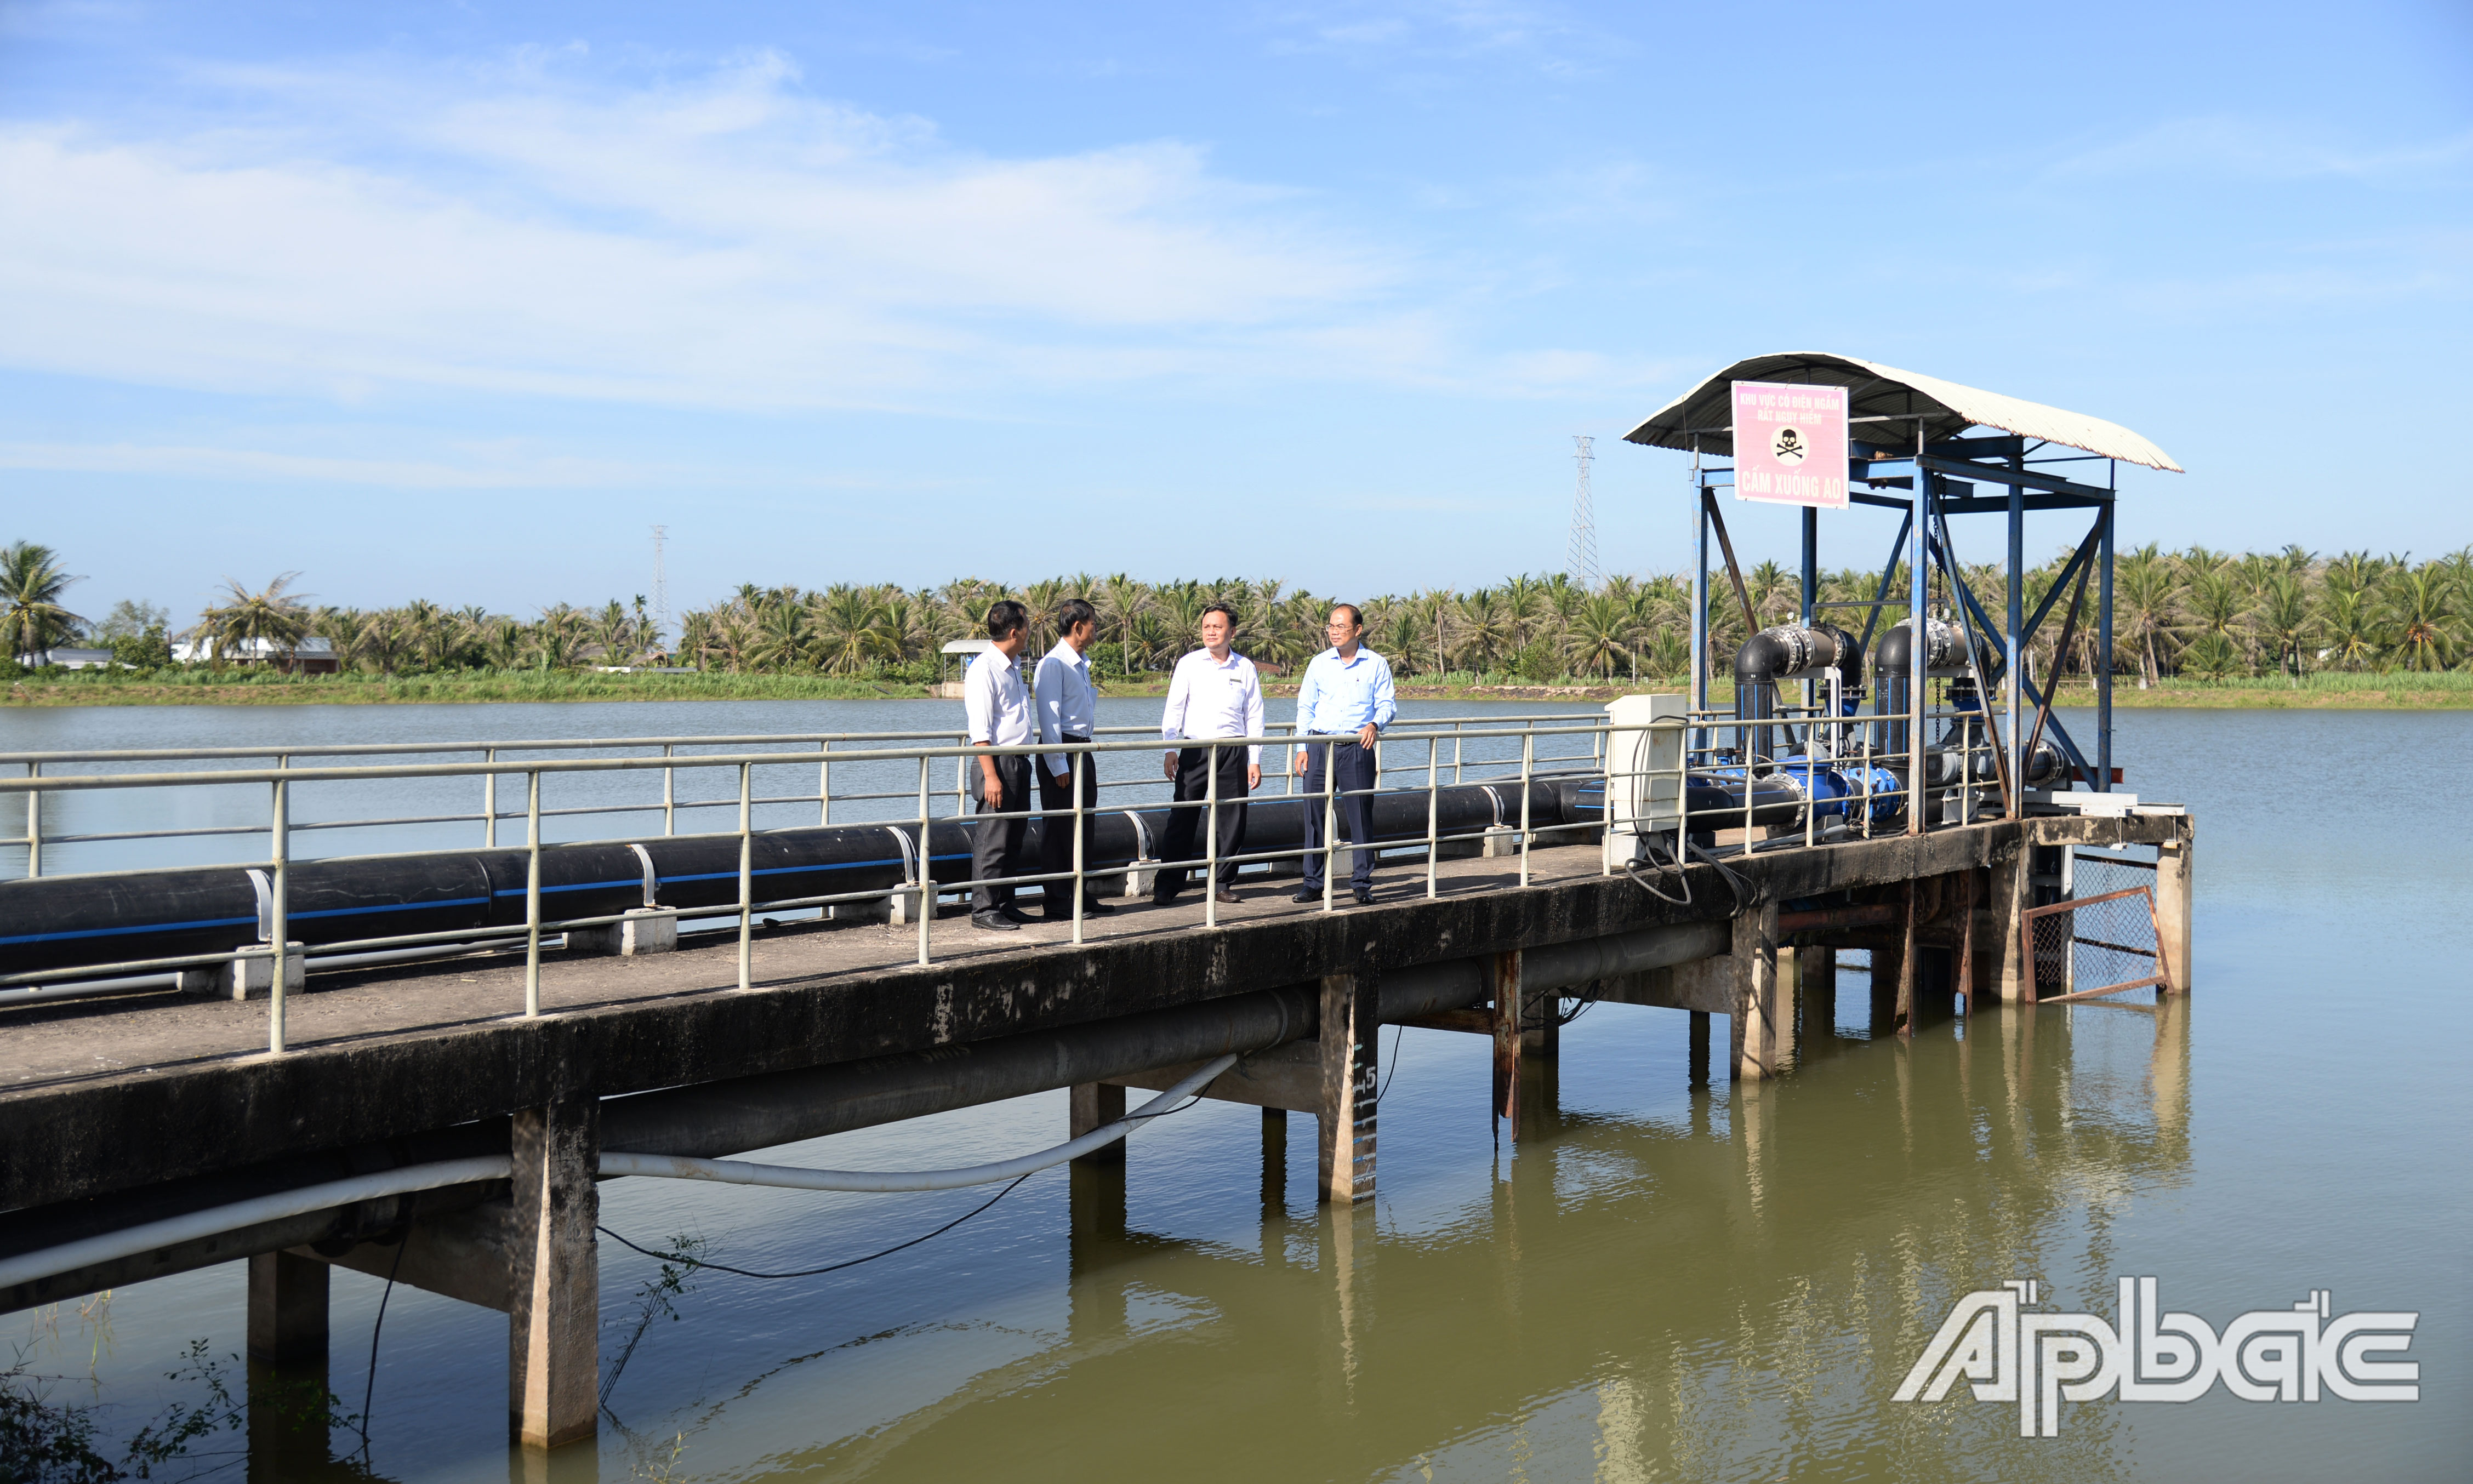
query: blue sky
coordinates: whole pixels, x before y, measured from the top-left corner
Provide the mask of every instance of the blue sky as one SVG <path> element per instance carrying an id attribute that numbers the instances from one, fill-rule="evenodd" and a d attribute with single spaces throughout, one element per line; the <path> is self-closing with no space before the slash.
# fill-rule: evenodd
<path id="1" fill-rule="evenodd" d="M 0 4 L 0 535 L 60 547 L 82 612 L 132 596 L 191 614 L 220 582 L 294 570 L 320 600 L 369 607 L 421 596 L 520 612 L 648 589 L 651 523 L 667 524 L 674 609 L 756 582 L 1025 580 L 1056 571 L 1270 575 L 1345 596 L 1561 566 L 1577 433 L 1596 436 L 1600 548 L 1610 570 L 1680 568 L 1687 522 L 1681 456 L 1620 444 L 1620 433 L 1699 377 L 1749 353 L 1833 349 L 2111 419 L 2155 439 L 2191 472 L 2124 471 L 2125 540 L 2442 552 L 2472 540 L 2462 361 L 2473 243 L 2473 6 L 2218 7 L 1293 5 L 1183 6 L 145 4 Z M 1887 526 L 1865 512 L 1823 517 L 1832 562 L 1874 562 Z M 1742 507 L 1746 555 L 1788 555 L 1789 519 Z"/>

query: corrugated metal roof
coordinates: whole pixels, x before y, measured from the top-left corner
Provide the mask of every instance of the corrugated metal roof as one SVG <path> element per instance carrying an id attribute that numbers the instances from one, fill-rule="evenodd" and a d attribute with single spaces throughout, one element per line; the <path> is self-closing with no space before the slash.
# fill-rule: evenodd
<path id="1" fill-rule="evenodd" d="M 1730 382 L 1740 380 L 1829 384 L 1848 386 L 1852 438 L 1905 448 L 1913 434 L 1902 416 L 1922 414 L 1926 438 L 1935 442 L 1955 437 L 1975 426 L 1988 427 L 2163 470 L 2181 472 L 2181 467 L 2150 442 L 2129 430 L 2101 419 L 1854 358 L 1820 352 L 1791 352 L 1750 357 L 1717 372 L 1624 435 L 1628 442 L 1687 450 L 1694 445 L 1716 454 L 1732 455 Z M 1866 423 L 1865 419 L 1898 419 Z"/>

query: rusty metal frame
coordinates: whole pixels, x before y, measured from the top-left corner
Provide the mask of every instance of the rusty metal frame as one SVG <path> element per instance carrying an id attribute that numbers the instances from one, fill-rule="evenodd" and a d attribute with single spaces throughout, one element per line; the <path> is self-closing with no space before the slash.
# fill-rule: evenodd
<path id="1" fill-rule="evenodd" d="M 2029 909 L 2021 914 L 2021 948 L 2027 973 L 2028 1003 L 2064 1003 L 2150 987 L 2157 988 L 2162 994 L 2173 993 L 2167 963 L 2161 953 L 2162 935 L 2155 914 L 2153 887 L 2141 885 L 2089 898 L 2078 898 Z M 2039 918 L 2129 897 L 2143 897 L 2147 903 L 2151 925 L 2155 927 L 2157 947 L 2151 951 L 2076 936 L 2074 927 L 2069 945 L 2083 943 L 2112 951 L 2130 953 L 2154 959 L 2156 974 L 2094 990 L 2079 991 L 2044 999 L 2037 992 L 2033 923 Z"/>

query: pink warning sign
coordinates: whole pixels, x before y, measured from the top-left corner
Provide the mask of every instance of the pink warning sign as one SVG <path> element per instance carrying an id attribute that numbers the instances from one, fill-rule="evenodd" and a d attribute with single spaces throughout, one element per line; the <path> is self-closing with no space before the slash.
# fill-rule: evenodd
<path id="1" fill-rule="evenodd" d="M 1736 491 L 1738 498 L 1842 510 L 1848 506 L 1848 409 L 1846 387 L 1736 381 L 1732 385 Z"/>

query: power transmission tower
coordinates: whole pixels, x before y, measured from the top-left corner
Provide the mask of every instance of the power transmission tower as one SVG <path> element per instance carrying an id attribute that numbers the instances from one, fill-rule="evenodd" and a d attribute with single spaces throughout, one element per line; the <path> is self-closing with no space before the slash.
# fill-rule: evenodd
<path id="1" fill-rule="evenodd" d="M 1599 566 L 1591 487 L 1591 468 L 1593 461 L 1593 437 L 1575 436 L 1577 474 L 1567 559 L 1567 574 L 1573 582 L 1592 591 L 1603 586 L 1603 576 Z"/>
<path id="2" fill-rule="evenodd" d="M 666 526 L 658 524 L 652 527 L 655 564 L 652 597 L 655 624 L 655 646 L 659 647 L 669 627 L 669 614 L 666 597 L 665 552 Z"/>

